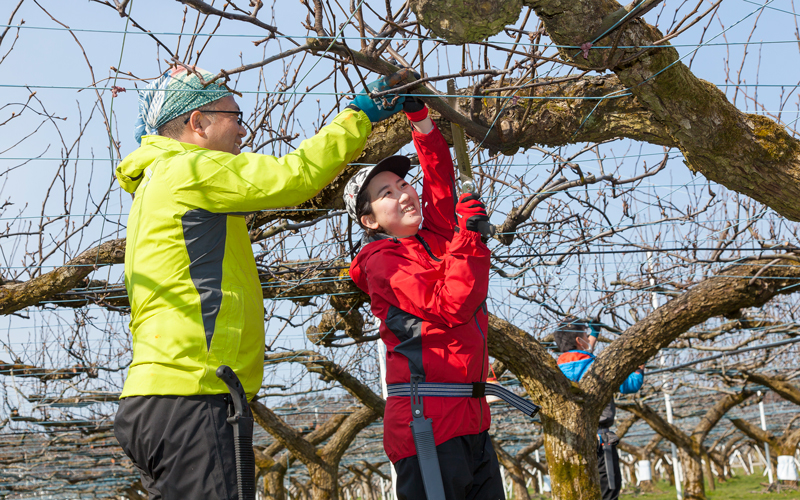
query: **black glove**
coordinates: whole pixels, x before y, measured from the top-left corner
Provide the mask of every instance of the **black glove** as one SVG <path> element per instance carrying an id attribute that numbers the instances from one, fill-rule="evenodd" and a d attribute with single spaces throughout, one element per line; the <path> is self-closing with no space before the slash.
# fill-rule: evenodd
<path id="1" fill-rule="evenodd" d="M 428 110 L 425 104 L 415 96 L 407 96 L 403 104 L 403 110 L 410 121 L 415 122 L 424 120 L 428 115 Z"/>
<path id="2" fill-rule="evenodd" d="M 458 218 L 458 225 L 459 229 L 464 229 L 475 232 L 480 233 L 479 226 L 479 222 L 488 222 L 489 218 L 484 204 L 478 195 L 473 193 L 463 193 L 456 206 L 456 211 Z"/>

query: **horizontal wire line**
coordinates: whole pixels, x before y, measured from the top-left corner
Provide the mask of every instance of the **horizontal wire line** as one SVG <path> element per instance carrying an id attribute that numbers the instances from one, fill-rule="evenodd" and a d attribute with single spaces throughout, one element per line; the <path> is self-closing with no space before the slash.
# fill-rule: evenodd
<path id="1" fill-rule="evenodd" d="M 537 100 L 604 100 L 634 95 L 625 89 L 603 96 L 589 96 L 585 97 L 575 96 L 526 96 L 522 95 L 508 96 L 488 94 L 473 95 L 465 94 L 436 94 L 436 97 L 445 98 L 449 97 L 462 98 Z M 314 92 L 251 90 L 236 90 L 242 94 L 265 95 L 299 95 L 322 96 L 348 96 L 355 95 L 359 92 Z M 91 86 L 68 86 L 21 84 L 0 84 L 0 88 L 21 88 L 59 90 L 96 90 L 109 91 L 115 89 L 111 87 Z M 783 88 L 800 86 L 800 82 L 795 83 L 779 84 L 712 84 L 718 87 L 754 87 Z M 219 92 L 219 90 L 207 89 L 192 90 L 188 89 L 151 89 L 130 87 L 125 90 L 138 91 L 167 92 Z M 398 93 L 397 96 L 418 96 L 418 94 Z"/>
<path id="2" fill-rule="evenodd" d="M 38 26 L 0 24 L 0 28 L 77 32 L 105 34 L 117 34 L 159 36 L 184 36 L 234 38 L 254 38 L 261 39 L 265 38 L 264 34 L 233 34 L 178 32 L 128 31 L 112 30 L 102 30 L 82 28 L 69 28 Z M 298 39 L 313 39 L 324 40 L 333 39 L 356 40 L 387 40 L 409 42 L 421 41 L 450 45 L 447 40 L 438 38 L 413 36 L 409 37 L 343 36 L 322 36 L 314 34 L 304 35 L 275 35 L 271 38 Z M 725 42 L 706 44 L 633 45 L 635 46 L 619 45 L 615 47 L 618 49 L 641 49 L 648 48 L 718 46 L 758 45 L 779 44 L 796 44 L 797 40 L 764 40 L 748 42 Z M 499 40 L 489 40 L 491 44 L 527 47 L 561 48 L 568 49 L 581 49 L 581 46 L 574 45 L 540 44 Z M 594 45 L 589 50 L 613 49 L 613 46 Z M 791 14 L 787 11 L 768 6 L 767 8 Z"/>
<path id="3" fill-rule="evenodd" d="M 358 92 L 312 92 L 251 90 L 236 90 L 242 94 L 267 95 L 265 94 L 277 95 L 343 96 L 356 95 Z M 20 84 L 0 84 L 0 88 L 19 88 L 65 90 L 113 90 L 113 87 L 85 86 L 55 86 Z M 558 96 L 515 96 L 521 100 L 600 100 L 612 98 L 608 96 L 590 97 Z M 499 99 L 512 99 L 508 96 L 482 95 L 460 95 L 436 94 L 436 97 L 445 98 L 445 97 Z M 180 89 L 143 89 L 130 88 L 131 91 L 145 90 L 159 92 L 219 92 L 219 90 L 207 89 L 200 90 Z M 618 98 L 633 95 L 630 93 L 616 94 L 611 97 Z M 397 93 L 398 96 L 417 96 L 418 94 Z M 799 84 L 791 84 L 792 87 Z"/>

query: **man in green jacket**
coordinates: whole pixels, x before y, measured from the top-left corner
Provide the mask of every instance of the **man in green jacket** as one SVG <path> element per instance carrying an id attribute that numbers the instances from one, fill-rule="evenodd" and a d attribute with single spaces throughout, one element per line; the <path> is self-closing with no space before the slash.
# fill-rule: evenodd
<path id="1" fill-rule="evenodd" d="M 121 187 L 135 196 L 128 219 L 125 265 L 125 281 L 130 302 L 133 355 L 115 422 L 115 434 L 126 454 L 133 460 L 152 499 L 238 499 L 232 427 L 225 422 L 230 398 L 226 386 L 214 375 L 218 365 L 230 365 L 241 381 L 249 399 L 256 395 L 262 383 L 264 346 L 263 297 L 244 215 L 257 211 L 296 205 L 313 197 L 362 152 L 373 123 L 402 110 L 402 97 L 391 106 L 373 101 L 364 93 L 315 136 L 302 142 L 295 151 L 280 158 L 239 151 L 243 136 L 242 113 L 232 95 L 219 84 L 204 86 L 197 74 L 174 67 L 140 92 L 136 137 L 141 146 L 122 161 L 115 171 Z M 206 81 L 213 77 L 206 72 L 200 72 Z"/>

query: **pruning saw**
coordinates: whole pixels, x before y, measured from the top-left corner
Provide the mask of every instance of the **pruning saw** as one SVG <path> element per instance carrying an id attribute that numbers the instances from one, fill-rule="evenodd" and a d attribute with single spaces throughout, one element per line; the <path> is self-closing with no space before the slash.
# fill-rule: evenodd
<path id="1" fill-rule="evenodd" d="M 459 173 L 459 179 L 462 193 L 468 192 L 479 195 L 473 176 L 470 164 L 469 155 L 467 151 L 466 139 L 464 129 L 458 124 L 451 122 L 451 129 L 456 157 L 456 162 Z M 450 78 L 447 82 L 448 104 L 458 112 L 457 98 L 455 96 L 455 80 Z M 481 235 L 487 238 L 494 236 L 496 232 L 495 226 L 485 221 L 481 221 L 478 226 L 479 231 Z"/>

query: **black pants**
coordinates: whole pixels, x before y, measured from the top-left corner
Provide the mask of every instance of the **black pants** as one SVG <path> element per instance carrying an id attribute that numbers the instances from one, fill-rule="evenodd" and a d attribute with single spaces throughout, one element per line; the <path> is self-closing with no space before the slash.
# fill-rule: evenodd
<path id="1" fill-rule="evenodd" d="M 618 500 L 621 489 L 621 474 L 619 462 L 619 456 L 616 445 L 611 446 L 611 464 L 608 464 L 606 458 L 603 446 L 598 444 L 597 454 L 602 496 L 602 500 Z M 615 488 L 610 490 L 608 476 L 609 468 L 612 468 L 615 479 Z"/>
<path id="2" fill-rule="evenodd" d="M 199 396 L 136 396 L 122 399 L 116 416 L 114 429 L 116 437 L 125 453 L 134 463 L 140 473 L 143 486 L 147 489 L 151 500 L 180 500 L 193 499 L 216 500 L 238 500 L 233 429 L 226 421 L 230 395 L 203 395 Z"/>
<path id="3" fill-rule="evenodd" d="M 478 434 L 456 437 L 436 446 L 443 481 L 446 500 L 497 500 L 505 498 L 498 460 L 487 431 Z M 400 460 L 394 464 L 397 475 L 397 500 L 426 500 L 418 458 L 414 455 Z"/>

